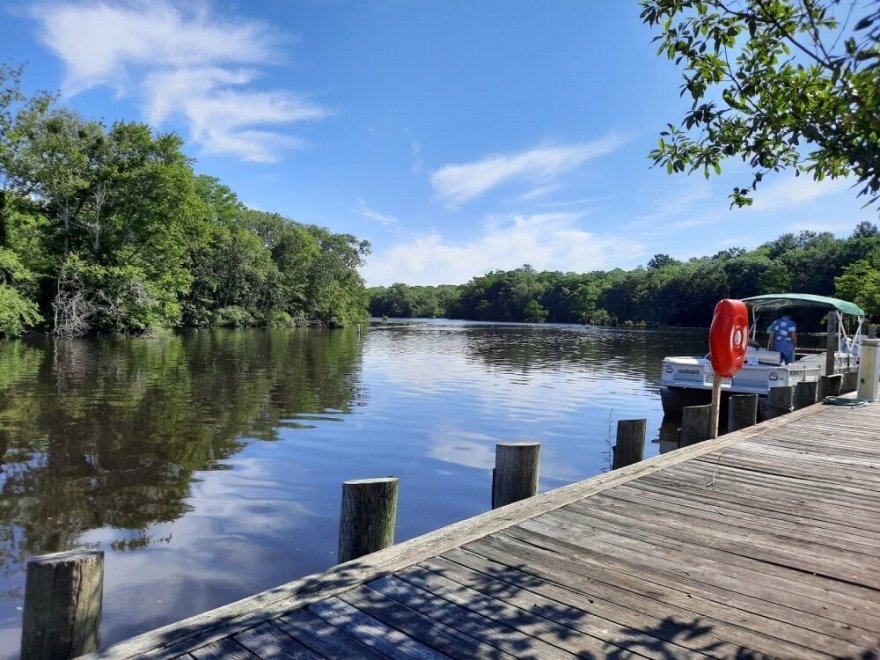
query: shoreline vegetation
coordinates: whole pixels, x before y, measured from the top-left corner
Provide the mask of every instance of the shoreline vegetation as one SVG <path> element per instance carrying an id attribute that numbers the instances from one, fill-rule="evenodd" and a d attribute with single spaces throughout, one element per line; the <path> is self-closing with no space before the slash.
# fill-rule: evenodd
<path id="1" fill-rule="evenodd" d="M 474 278 L 464 285 L 412 286 L 401 283 L 368 289 L 370 316 L 396 318 L 447 318 L 465 320 L 544 323 L 582 323 L 628 327 L 709 327 L 716 302 L 724 298 L 739 298 L 784 291 L 833 296 L 856 302 L 870 315 L 880 314 L 880 233 L 873 223 L 866 221 L 857 225 L 850 237 L 839 239 L 829 232 L 804 231 L 784 234 L 752 251 L 733 247 L 711 256 L 679 261 L 665 254 L 654 255 L 645 267 L 628 270 L 594 271 L 586 274 L 538 271 L 528 265 L 509 271 L 498 270 Z"/>
<path id="2" fill-rule="evenodd" d="M 368 241 L 244 206 L 232 190 L 213 177 L 196 173 L 179 136 L 155 133 L 146 124 L 118 121 L 108 127 L 57 105 L 55 95 L 39 93 L 27 99 L 20 90 L 21 69 L 0 64 L 0 337 L 13 337 L 33 329 L 67 337 L 99 333 L 143 334 L 165 328 L 319 325 L 329 327 L 345 326 L 365 318 L 368 298 L 358 269 L 371 249 Z"/>

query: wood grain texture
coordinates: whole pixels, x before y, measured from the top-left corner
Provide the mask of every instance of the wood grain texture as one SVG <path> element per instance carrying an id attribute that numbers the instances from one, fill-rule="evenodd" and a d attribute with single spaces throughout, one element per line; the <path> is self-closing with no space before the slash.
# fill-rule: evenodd
<path id="1" fill-rule="evenodd" d="M 485 644 L 471 636 L 381 593 L 378 588 L 374 590 L 369 584 L 365 586 L 342 593 L 339 598 L 390 626 L 402 631 L 409 636 L 450 656 L 485 657 L 494 657 L 512 660 L 515 656 Z"/>
<path id="2" fill-rule="evenodd" d="M 776 386 L 769 389 L 766 405 L 766 417 L 771 420 L 788 414 L 793 409 L 794 386 Z"/>
<path id="3" fill-rule="evenodd" d="M 369 660 L 375 660 L 385 657 L 360 641 L 305 610 L 299 610 L 275 619 L 271 623 L 300 643 L 315 652 L 321 657 L 333 660 L 346 660 L 352 657 L 365 658 Z"/>
<path id="4" fill-rule="evenodd" d="M 438 652 L 378 620 L 339 598 L 335 597 L 309 606 L 309 611 L 336 628 L 344 631 L 365 645 L 377 651 L 383 655 L 410 660 L 441 660 L 444 656 Z"/>
<path id="5" fill-rule="evenodd" d="M 711 403 L 706 405 L 688 406 L 683 408 L 682 415 L 680 438 L 680 443 L 681 447 L 688 447 L 706 440 L 710 438 L 713 406 Z"/>
<path id="6" fill-rule="evenodd" d="M 757 394 L 735 394 L 728 397 L 728 408 L 727 431 L 732 432 L 752 426 L 757 422 L 758 398 Z"/>
<path id="7" fill-rule="evenodd" d="M 198 660 L 259 660 L 259 656 L 245 649 L 232 639 L 227 638 L 218 640 L 202 647 L 194 650 L 189 655 Z"/>
<path id="8" fill-rule="evenodd" d="M 646 420 L 641 419 L 633 420 L 619 420 L 617 426 L 616 443 L 613 449 L 613 456 L 612 469 L 619 469 L 640 462 L 644 457 L 644 448 L 646 436 Z"/>
<path id="9" fill-rule="evenodd" d="M 278 658 L 284 660 L 319 660 L 321 656 L 295 640 L 270 622 L 266 622 L 236 635 L 232 639 L 243 648 L 262 658 Z"/>
<path id="10" fill-rule="evenodd" d="M 28 561 L 27 568 L 21 644 L 21 656 L 23 660 L 50 658 L 70 658 L 98 650 L 100 643 L 100 631 L 102 611 L 104 551 L 69 551 L 38 556 Z"/>
<path id="11" fill-rule="evenodd" d="M 818 391 L 818 381 L 803 381 L 796 384 L 793 400 L 793 407 L 797 410 L 816 403 Z"/>
<path id="12" fill-rule="evenodd" d="M 537 443 L 498 443 L 496 447 L 495 466 L 493 482 L 492 505 L 494 509 L 534 496 L 537 492 L 539 476 L 540 454 L 541 445 Z"/>
<path id="13" fill-rule="evenodd" d="M 346 562 L 392 546 L 396 522 L 399 482 L 396 477 L 381 478 L 346 481 L 343 484 L 340 523 L 338 541 L 338 557 L 340 562 Z"/>

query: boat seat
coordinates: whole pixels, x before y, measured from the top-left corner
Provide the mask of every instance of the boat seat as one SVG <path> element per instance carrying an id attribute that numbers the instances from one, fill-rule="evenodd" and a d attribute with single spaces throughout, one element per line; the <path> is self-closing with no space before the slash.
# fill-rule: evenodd
<path id="1" fill-rule="evenodd" d="M 745 362 L 746 365 L 759 365 L 780 366 L 782 363 L 782 356 L 780 352 L 749 346 L 746 351 Z"/>

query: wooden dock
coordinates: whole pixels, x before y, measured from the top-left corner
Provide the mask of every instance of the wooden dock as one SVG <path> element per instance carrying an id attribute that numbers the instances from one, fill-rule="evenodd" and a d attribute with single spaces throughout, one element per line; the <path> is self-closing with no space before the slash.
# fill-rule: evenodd
<path id="1" fill-rule="evenodd" d="M 880 403 L 856 409 L 816 405 L 774 420 L 501 508 L 334 568 L 120 643 L 102 652 L 100 657 L 270 658 L 439 657 L 544 658 L 634 657 L 665 658 L 694 657 L 879 658 L 880 650 Z"/>

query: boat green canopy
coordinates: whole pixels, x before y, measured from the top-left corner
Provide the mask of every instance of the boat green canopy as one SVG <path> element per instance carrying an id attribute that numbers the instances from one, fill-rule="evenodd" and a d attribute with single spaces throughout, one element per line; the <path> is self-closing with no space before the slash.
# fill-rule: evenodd
<path id="1" fill-rule="evenodd" d="M 777 310 L 796 307 L 809 307 L 834 308 L 843 313 L 863 317 L 865 312 L 854 303 L 830 297 L 799 293 L 781 293 L 756 296 L 742 299 L 746 304 L 764 310 Z"/>

